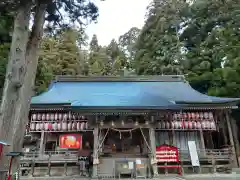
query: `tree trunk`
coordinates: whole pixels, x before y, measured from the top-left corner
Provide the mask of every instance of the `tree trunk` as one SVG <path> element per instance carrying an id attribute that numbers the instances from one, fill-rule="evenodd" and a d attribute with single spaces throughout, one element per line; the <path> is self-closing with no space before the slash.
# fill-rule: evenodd
<path id="1" fill-rule="evenodd" d="M 12 150 L 15 151 L 21 151 L 22 149 L 23 139 L 27 123 L 28 123 L 28 117 L 30 104 L 33 93 L 34 84 L 37 70 L 38 60 L 38 52 L 43 33 L 43 25 L 44 25 L 46 5 L 44 4 L 39 4 L 36 8 L 35 16 L 31 34 L 29 38 L 29 39 L 26 52 L 26 60 L 27 72 L 25 76 L 24 75 L 23 85 L 20 91 L 20 100 L 17 105 L 16 107 L 15 118 L 15 130 L 13 133 L 13 143 Z M 13 167 L 12 172 L 14 173 L 16 172 L 18 167 L 19 167 L 19 158 L 13 162 Z"/>
<path id="2" fill-rule="evenodd" d="M 26 61 L 25 54 L 26 56 L 26 48 L 29 34 L 28 30 L 30 17 L 31 4 L 27 4 L 23 7 L 19 7 L 15 18 L 13 34 L 8 65 L 6 75 L 1 105 L 0 118 L 0 140 L 8 142 L 11 146 L 13 143 L 13 132 L 16 131 L 16 127 L 13 126 L 15 118 L 15 113 L 19 110 L 15 108 L 20 99 L 20 91 L 21 91 L 24 78 L 26 71 L 25 65 Z M 6 174 L 5 170 L 6 171 L 8 167 L 8 158 L 4 154 L 10 150 L 11 148 L 5 147 L 3 152 L 3 156 L 0 160 L 0 179 L 4 179 Z"/>

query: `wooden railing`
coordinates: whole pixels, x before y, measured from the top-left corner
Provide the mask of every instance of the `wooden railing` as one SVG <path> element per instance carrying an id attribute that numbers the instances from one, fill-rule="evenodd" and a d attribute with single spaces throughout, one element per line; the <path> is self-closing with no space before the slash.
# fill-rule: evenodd
<path id="1" fill-rule="evenodd" d="M 42 154 L 38 151 L 34 152 L 30 152 L 24 153 L 24 156 L 20 159 L 23 161 L 27 160 L 40 161 L 77 161 L 77 157 L 78 151 L 46 151 Z"/>
<path id="2" fill-rule="evenodd" d="M 198 150 L 199 159 L 202 160 L 214 159 L 219 160 L 226 160 L 231 158 L 233 154 L 232 153 L 230 149 L 206 149 L 204 150 Z M 188 150 L 180 150 L 179 153 L 180 153 L 180 157 L 182 161 L 190 160 L 190 155 Z"/>
<path id="3" fill-rule="evenodd" d="M 40 160 L 65 160 L 67 159 L 72 160 L 77 160 L 78 152 L 79 151 L 46 151 L 42 154 L 38 151 L 34 152 L 26 152 L 22 158 L 22 160 L 33 160 L 31 159 Z M 230 149 L 206 149 L 204 150 L 198 150 L 198 153 L 200 161 L 203 160 L 209 160 L 213 159 L 218 160 L 226 160 L 231 159 L 231 158 L 233 155 Z M 179 152 L 181 161 L 190 161 L 190 155 L 188 150 L 180 150 Z"/>

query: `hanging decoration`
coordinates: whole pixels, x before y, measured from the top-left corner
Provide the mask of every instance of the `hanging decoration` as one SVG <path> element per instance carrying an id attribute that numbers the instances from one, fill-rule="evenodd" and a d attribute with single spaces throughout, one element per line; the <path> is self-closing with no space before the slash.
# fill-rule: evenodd
<path id="1" fill-rule="evenodd" d="M 178 112 L 180 113 L 176 113 L 172 114 L 172 119 L 170 122 L 163 119 L 163 120 L 158 121 L 157 126 L 158 129 L 173 129 L 178 130 L 176 129 L 183 130 L 201 130 L 199 129 L 206 130 L 216 130 L 216 125 L 213 114 L 212 112 L 182 112 L 184 113 Z"/>
<path id="2" fill-rule="evenodd" d="M 78 131 L 85 130 L 83 131 L 90 130 L 88 124 L 87 120 L 85 116 L 76 115 L 71 113 L 72 112 L 64 113 L 60 113 L 56 112 L 54 113 L 35 113 L 31 114 L 31 120 L 29 125 L 30 129 L 30 131 L 34 132 L 49 131 L 53 132 L 64 131 L 70 131 L 68 132 Z"/>

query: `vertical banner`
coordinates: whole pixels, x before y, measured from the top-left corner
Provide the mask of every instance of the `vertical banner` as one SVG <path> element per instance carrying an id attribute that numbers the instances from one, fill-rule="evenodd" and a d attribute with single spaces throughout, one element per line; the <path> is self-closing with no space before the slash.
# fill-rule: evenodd
<path id="1" fill-rule="evenodd" d="M 197 167 L 201 166 L 200 165 L 198 154 L 195 141 L 188 141 L 188 146 L 191 159 L 192 166 Z"/>

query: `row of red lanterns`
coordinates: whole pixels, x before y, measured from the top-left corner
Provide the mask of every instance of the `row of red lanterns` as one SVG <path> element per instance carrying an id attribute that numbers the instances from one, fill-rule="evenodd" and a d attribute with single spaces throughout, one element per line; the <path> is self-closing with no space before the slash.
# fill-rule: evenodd
<path id="1" fill-rule="evenodd" d="M 39 131 L 43 130 L 50 131 L 59 131 L 76 130 L 84 130 L 89 129 L 88 124 L 88 122 L 64 122 L 56 123 L 58 122 L 52 123 L 37 123 L 33 122 L 31 123 L 30 124 L 30 131 Z"/>
<path id="2" fill-rule="evenodd" d="M 212 120 L 210 121 L 204 120 L 202 121 L 174 121 L 170 122 L 166 121 L 160 121 L 158 124 L 158 128 L 161 129 L 197 129 L 212 130 L 216 130 L 216 125 L 214 121 Z"/>
<path id="3" fill-rule="evenodd" d="M 31 120 L 34 121 L 46 121 L 44 120 L 51 121 L 49 120 L 53 121 L 56 120 L 54 121 L 61 120 L 84 120 L 87 118 L 84 116 L 77 115 L 70 113 L 34 113 L 32 114 L 31 115 Z"/>
<path id="4" fill-rule="evenodd" d="M 173 115 L 173 119 L 214 119 L 213 114 L 212 112 L 184 112 L 182 113 L 176 113 Z"/>

